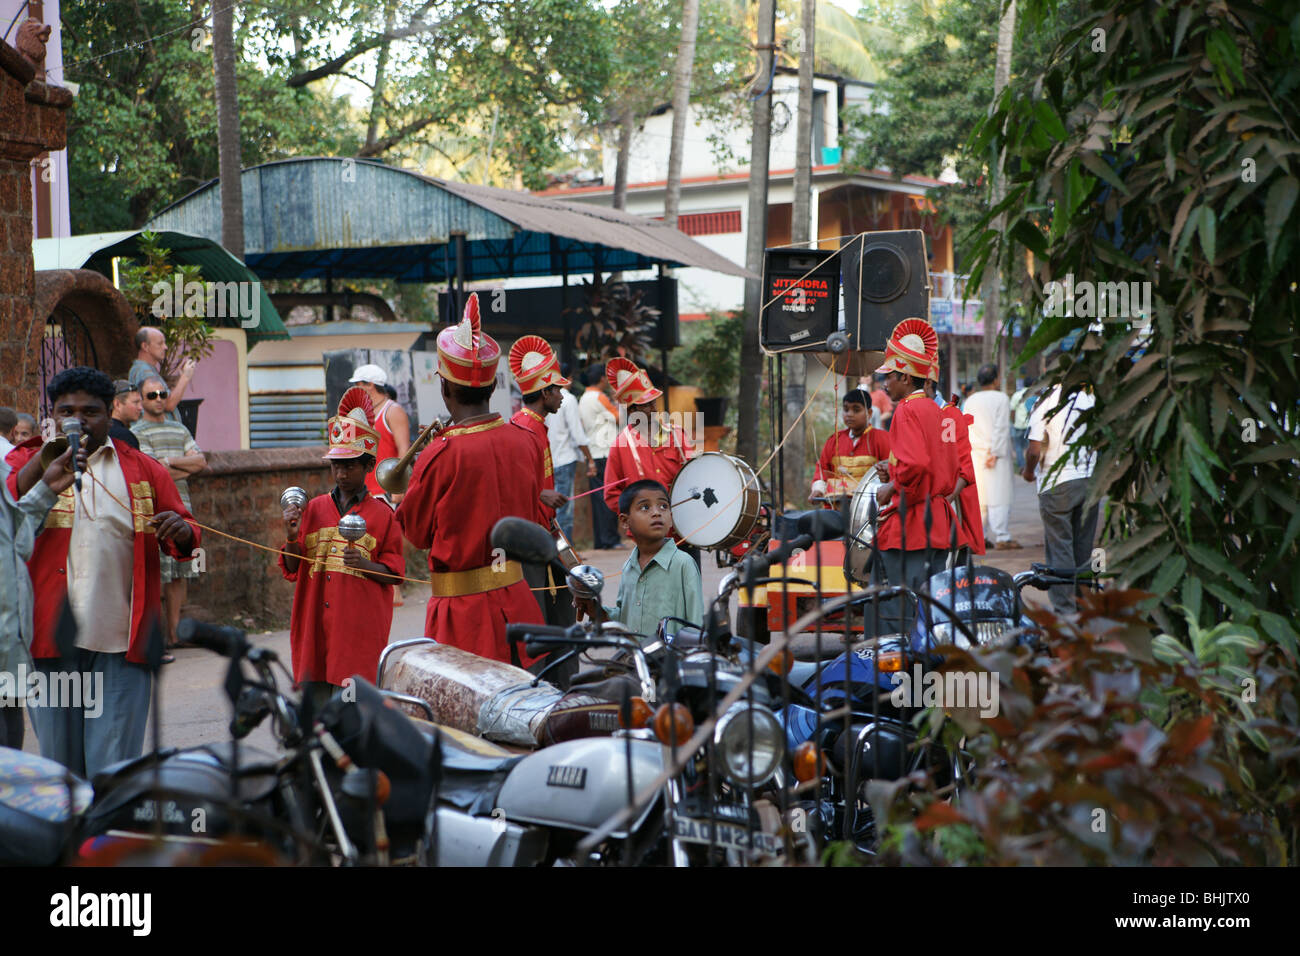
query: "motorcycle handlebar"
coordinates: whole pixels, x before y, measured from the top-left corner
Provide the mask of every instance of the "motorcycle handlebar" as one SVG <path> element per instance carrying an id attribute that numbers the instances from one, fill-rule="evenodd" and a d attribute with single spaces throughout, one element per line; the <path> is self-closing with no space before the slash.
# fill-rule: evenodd
<path id="1" fill-rule="evenodd" d="M 786 541 L 773 551 L 757 556 L 751 555 L 747 560 L 750 574 L 760 576 L 775 564 L 785 564 L 795 551 L 808 549 L 813 543 L 813 538 L 811 534 L 803 534 Z"/>
<path id="2" fill-rule="evenodd" d="M 234 627 L 213 625 L 189 618 L 180 621 L 177 630 L 177 636 L 181 641 L 195 645 L 226 657 L 242 657 L 248 644 L 244 632 Z"/>

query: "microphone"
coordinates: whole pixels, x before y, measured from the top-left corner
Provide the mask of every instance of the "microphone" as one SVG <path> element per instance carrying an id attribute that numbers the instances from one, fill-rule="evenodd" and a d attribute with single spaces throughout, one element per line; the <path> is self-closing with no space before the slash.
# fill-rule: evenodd
<path id="1" fill-rule="evenodd" d="M 61 431 L 68 440 L 72 453 L 74 472 L 74 482 L 77 492 L 82 491 L 81 473 L 81 466 L 77 456 L 81 448 L 82 429 L 80 420 L 75 417 L 67 417 L 61 421 Z"/>

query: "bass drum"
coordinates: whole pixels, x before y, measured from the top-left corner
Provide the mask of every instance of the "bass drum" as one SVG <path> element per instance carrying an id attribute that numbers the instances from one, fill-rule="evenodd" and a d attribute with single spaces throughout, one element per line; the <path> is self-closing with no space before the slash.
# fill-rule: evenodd
<path id="1" fill-rule="evenodd" d="M 877 510 L 876 521 L 872 520 L 871 503 L 883 482 L 873 467 L 859 482 L 849 501 L 846 511 L 848 533 L 844 569 L 846 576 L 856 583 L 865 585 L 870 583 L 870 573 L 869 564 L 880 514 Z"/>
<path id="2" fill-rule="evenodd" d="M 746 540 L 754 528 L 760 515 L 761 495 L 759 482 L 752 468 L 742 459 L 717 452 L 706 452 L 689 461 L 677 475 L 670 490 L 671 515 L 676 532 L 689 544 L 705 549 L 726 550 Z"/>

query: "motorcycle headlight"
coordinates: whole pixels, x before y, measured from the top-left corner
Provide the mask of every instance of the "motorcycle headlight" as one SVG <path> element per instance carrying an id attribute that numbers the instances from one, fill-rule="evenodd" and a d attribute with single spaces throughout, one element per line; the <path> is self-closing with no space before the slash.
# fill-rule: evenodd
<path id="1" fill-rule="evenodd" d="M 1014 626 L 1011 622 L 1002 620 L 978 621 L 974 625 L 966 624 L 967 628 L 973 632 L 980 647 L 996 646 L 1002 643 L 1001 638 L 1003 634 L 1011 630 Z M 971 645 L 961 630 L 955 629 L 950 621 L 936 623 L 932 632 L 934 644 L 955 643 L 958 648 L 966 649 Z"/>
<path id="2" fill-rule="evenodd" d="M 714 736 L 715 754 L 727 779 L 740 786 L 759 786 L 772 778 L 779 768 L 785 749 L 784 733 L 776 716 L 764 706 L 738 703 L 729 709 L 716 726 Z"/>

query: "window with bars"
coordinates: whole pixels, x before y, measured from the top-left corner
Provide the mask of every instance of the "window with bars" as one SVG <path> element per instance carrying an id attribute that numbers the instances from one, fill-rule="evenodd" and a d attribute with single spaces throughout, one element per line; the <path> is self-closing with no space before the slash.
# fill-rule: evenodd
<path id="1" fill-rule="evenodd" d="M 716 212 L 679 214 L 677 229 L 687 235 L 694 236 L 739 233 L 742 228 L 740 209 Z M 662 221 L 664 217 L 657 215 L 656 219 Z"/>

